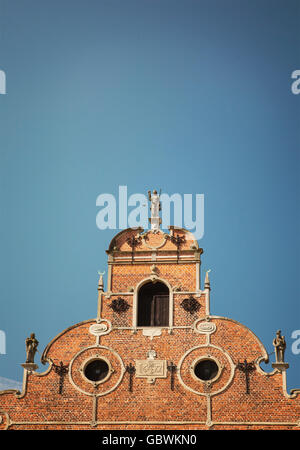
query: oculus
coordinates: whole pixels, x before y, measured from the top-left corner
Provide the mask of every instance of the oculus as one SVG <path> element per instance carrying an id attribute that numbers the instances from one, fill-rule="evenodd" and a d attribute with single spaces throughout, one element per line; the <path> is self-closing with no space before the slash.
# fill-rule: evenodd
<path id="1" fill-rule="evenodd" d="M 217 364 L 214 360 L 210 359 L 203 359 L 195 363 L 193 368 L 194 372 L 194 374 L 199 380 L 204 381 L 210 381 L 216 378 L 219 372 L 219 368 Z"/>
<path id="2" fill-rule="evenodd" d="M 86 378 L 90 381 L 96 383 L 105 381 L 107 379 L 111 372 L 111 370 L 108 364 L 104 359 L 98 358 L 99 359 L 94 359 L 86 363 L 83 369 L 83 373 Z"/>

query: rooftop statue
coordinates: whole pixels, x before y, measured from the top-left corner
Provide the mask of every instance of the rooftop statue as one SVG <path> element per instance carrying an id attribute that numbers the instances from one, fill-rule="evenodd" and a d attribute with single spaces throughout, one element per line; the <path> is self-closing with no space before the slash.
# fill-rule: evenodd
<path id="1" fill-rule="evenodd" d="M 26 350 L 27 356 L 26 363 L 34 363 L 34 359 L 37 348 L 39 343 L 35 337 L 35 335 L 33 332 L 28 339 L 27 337 L 25 342 L 26 346 Z"/>
<path id="2" fill-rule="evenodd" d="M 161 194 L 158 194 L 156 190 L 153 190 L 153 192 L 151 195 L 151 191 L 148 191 L 148 197 L 151 204 L 150 211 L 151 209 L 151 216 L 150 220 L 151 224 L 151 230 L 158 231 L 159 229 L 160 222 L 159 211 L 161 210 L 160 195 Z"/>
<path id="3" fill-rule="evenodd" d="M 281 330 L 279 330 L 276 332 L 276 336 L 273 341 L 273 345 L 275 349 L 276 362 L 284 362 L 284 353 L 286 348 L 286 344 L 285 337 L 283 336 L 281 336 Z"/>

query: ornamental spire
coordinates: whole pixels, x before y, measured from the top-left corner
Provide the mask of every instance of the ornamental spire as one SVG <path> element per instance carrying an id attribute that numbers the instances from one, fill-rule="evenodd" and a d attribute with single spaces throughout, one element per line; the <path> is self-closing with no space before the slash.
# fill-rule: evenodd
<path id="1" fill-rule="evenodd" d="M 205 288 L 206 288 L 210 289 L 210 282 L 208 273 L 211 271 L 210 269 L 206 271 L 205 280 Z"/>
<path id="2" fill-rule="evenodd" d="M 104 287 L 103 276 L 105 273 L 106 272 L 102 272 L 98 271 L 99 277 L 98 286 L 98 290 L 104 291 Z"/>

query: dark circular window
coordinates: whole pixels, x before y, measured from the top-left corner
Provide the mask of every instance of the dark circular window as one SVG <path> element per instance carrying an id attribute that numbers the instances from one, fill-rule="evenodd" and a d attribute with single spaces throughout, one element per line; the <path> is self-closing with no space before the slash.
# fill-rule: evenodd
<path id="1" fill-rule="evenodd" d="M 205 381 L 214 379 L 217 375 L 219 369 L 218 366 L 215 361 L 207 359 L 208 360 L 202 360 L 195 364 L 194 371 L 195 374 L 198 379 Z"/>
<path id="2" fill-rule="evenodd" d="M 109 369 L 108 363 L 101 359 L 97 359 L 90 362 L 85 366 L 84 370 L 84 374 L 88 380 L 95 382 L 98 382 L 104 379 L 108 375 Z"/>

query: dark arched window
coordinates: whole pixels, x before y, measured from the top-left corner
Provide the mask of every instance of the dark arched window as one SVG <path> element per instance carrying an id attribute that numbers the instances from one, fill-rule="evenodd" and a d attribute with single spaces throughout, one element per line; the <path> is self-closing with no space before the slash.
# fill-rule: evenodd
<path id="1" fill-rule="evenodd" d="M 148 282 L 141 287 L 138 293 L 137 310 L 137 326 L 169 326 L 169 289 L 163 282 Z"/>

